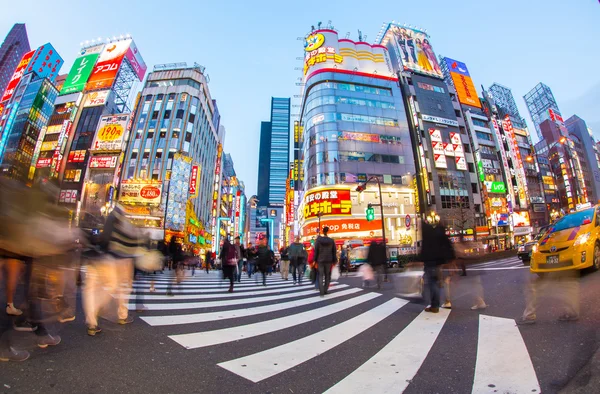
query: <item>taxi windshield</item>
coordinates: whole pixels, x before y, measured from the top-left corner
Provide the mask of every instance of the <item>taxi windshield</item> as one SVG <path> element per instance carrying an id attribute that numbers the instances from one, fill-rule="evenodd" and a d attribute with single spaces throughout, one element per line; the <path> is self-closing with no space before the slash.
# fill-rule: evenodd
<path id="1" fill-rule="evenodd" d="M 552 232 L 555 232 L 583 225 L 584 224 L 584 220 L 589 219 L 591 223 L 593 219 L 594 213 L 594 209 L 592 208 L 586 210 L 574 213 L 566 216 L 559 220 L 553 227 Z"/>

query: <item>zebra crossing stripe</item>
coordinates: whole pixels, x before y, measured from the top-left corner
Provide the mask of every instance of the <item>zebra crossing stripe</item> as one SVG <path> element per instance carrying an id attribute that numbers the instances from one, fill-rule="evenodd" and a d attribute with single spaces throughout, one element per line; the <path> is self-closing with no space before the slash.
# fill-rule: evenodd
<path id="1" fill-rule="evenodd" d="M 213 279 L 215 280 L 196 279 L 193 277 L 185 277 L 181 280 L 186 283 L 203 284 L 214 284 L 224 282 L 222 281 L 226 280 L 221 277 Z M 166 284 L 171 283 L 177 278 L 173 277 L 174 278 L 170 278 L 150 279 L 144 278 L 136 281 L 136 283 L 145 284 L 150 284 L 152 281 L 156 284 Z M 262 278 L 255 279 L 254 278 L 250 279 L 242 279 L 242 283 L 253 283 L 258 281 L 262 282 Z M 266 278 L 266 282 L 287 282 L 279 278 Z"/>
<path id="2" fill-rule="evenodd" d="M 519 330 L 512 319 L 480 315 L 477 354 L 474 380 L 472 393 L 476 394 L 493 392 L 506 393 L 540 393 L 540 386 L 527 349 Z"/>
<path id="3" fill-rule="evenodd" d="M 223 293 L 228 287 L 229 283 L 218 286 L 190 287 L 180 286 L 173 283 L 172 287 L 177 294 L 204 293 Z M 299 287 L 291 284 L 285 284 L 267 285 L 266 289 L 263 285 L 254 285 L 243 287 L 236 284 L 234 287 L 234 295 L 236 290 L 244 294 L 245 291 L 261 289 L 265 290 L 267 289 L 274 290 L 272 289 L 295 288 Z M 144 288 L 134 287 L 135 292 L 145 293 L 149 291 L 149 288 Z M 156 289 L 164 291 L 168 287 L 156 287 Z M 299 285 L 303 287 L 312 284 L 308 283 L 307 284 Z"/>
<path id="4" fill-rule="evenodd" d="M 270 320 L 263 321 L 256 323 L 210 331 L 173 335 L 168 337 L 188 349 L 198 348 L 216 345 L 245 339 L 274 332 L 319 319 L 355 306 L 381 296 L 379 293 L 367 293 L 354 298 L 308 311 Z"/>
<path id="5" fill-rule="evenodd" d="M 400 393 L 405 390 L 418 371 L 428 355 L 444 325 L 451 311 L 441 308 L 438 314 L 423 312 L 417 317 L 378 353 L 345 378 L 325 392 L 329 394 L 344 393 Z"/>
<path id="6" fill-rule="evenodd" d="M 499 260 L 481 263 L 474 264 L 471 266 L 475 267 L 480 268 L 496 266 L 510 266 L 519 263 L 519 265 L 522 265 L 522 261 L 517 258 L 511 258 L 509 259 Z"/>
<path id="7" fill-rule="evenodd" d="M 409 302 L 397 298 L 388 301 L 366 312 L 344 322 L 314 334 L 280 346 L 247 356 L 217 364 L 221 367 L 244 378 L 256 383 L 283 372 L 312 359 L 358 335 L 386 318 Z"/>
<path id="8" fill-rule="evenodd" d="M 167 303 L 155 304 L 157 303 L 144 304 L 144 308 L 149 311 L 152 310 L 173 310 L 196 309 L 231 306 L 238 305 L 247 305 L 253 302 L 256 303 L 260 302 L 279 301 L 285 299 L 297 297 L 316 295 L 318 294 L 313 288 L 305 291 L 300 291 L 288 294 L 277 294 L 270 296 L 252 298 L 251 300 L 247 298 L 239 298 L 231 300 L 221 300 L 197 302 L 185 302 Z M 350 287 L 344 283 L 333 287 L 330 289 L 335 290 Z M 137 308 L 135 303 L 130 302 L 128 305 L 128 310 L 136 310 Z M 172 300 L 175 299 L 181 299 L 176 297 L 164 297 Z M 247 293 L 242 294 L 238 292 L 238 297 L 247 295 Z M 207 298 L 220 298 L 214 296 L 206 297 Z M 262 291 L 257 294 L 263 294 L 266 292 Z M 144 296 L 144 300 L 146 300 L 148 296 Z"/>
<path id="9" fill-rule="evenodd" d="M 158 289 L 161 288 L 166 288 L 170 286 L 177 286 L 193 288 L 213 288 L 218 287 L 229 286 L 229 281 L 221 281 L 213 283 L 206 284 L 202 284 L 187 282 L 185 281 L 179 284 L 171 283 L 155 283 L 154 287 Z M 258 282 L 240 282 L 242 283 L 235 282 L 234 285 L 236 287 L 249 287 L 261 285 L 262 287 L 262 281 Z M 292 286 L 294 282 L 284 281 L 272 281 L 267 283 L 271 285 L 281 285 Z M 135 288 L 142 288 L 142 289 L 150 287 L 150 283 L 143 283 L 137 282 L 132 286 Z"/>
<path id="10" fill-rule="evenodd" d="M 313 286 L 310 282 L 299 286 L 288 286 L 284 287 L 274 286 L 269 287 L 257 286 L 257 289 L 261 290 L 240 291 L 236 292 L 234 286 L 234 292 L 230 293 L 224 292 L 226 290 L 218 290 L 206 291 L 202 293 L 211 293 L 209 294 L 198 294 L 198 290 L 193 290 L 189 291 L 179 290 L 175 286 L 173 290 L 175 294 L 171 296 L 156 294 L 143 294 L 143 300 L 192 300 L 205 299 L 226 298 L 230 298 L 252 296 L 260 296 L 264 294 L 293 292 L 296 291 Z M 196 294 L 185 294 L 191 292 Z"/>
<path id="11" fill-rule="evenodd" d="M 238 309 L 234 310 L 182 315 L 159 316 L 141 317 L 145 322 L 152 326 L 161 326 L 185 324 L 205 322 L 230 319 L 252 316 L 310 305 L 329 300 L 342 297 L 362 291 L 360 288 L 352 288 L 347 290 L 331 293 L 327 299 L 319 297 L 314 297 L 257 307 Z"/>

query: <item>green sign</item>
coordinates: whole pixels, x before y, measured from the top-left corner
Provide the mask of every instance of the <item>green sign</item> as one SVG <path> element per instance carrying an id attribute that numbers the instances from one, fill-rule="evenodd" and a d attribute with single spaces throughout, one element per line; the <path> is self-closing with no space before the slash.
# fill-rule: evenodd
<path id="1" fill-rule="evenodd" d="M 484 182 L 488 192 L 491 193 L 506 193 L 506 187 L 504 183 L 502 182 L 496 182 L 486 181 Z"/>
<path id="2" fill-rule="evenodd" d="M 478 172 L 481 183 L 482 182 L 485 180 L 485 174 L 483 166 L 481 161 L 478 161 L 477 164 Z"/>
<path id="3" fill-rule="evenodd" d="M 98 52 L 81 56 L 76 59 L 59 94 L 64 95 L 79 92 L 83 90 L 89 77 L 100 54 Z"/>

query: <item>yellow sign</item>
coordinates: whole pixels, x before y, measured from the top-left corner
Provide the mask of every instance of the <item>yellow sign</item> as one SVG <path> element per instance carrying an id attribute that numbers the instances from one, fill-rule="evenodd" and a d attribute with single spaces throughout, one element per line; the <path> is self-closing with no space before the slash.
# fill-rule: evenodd
<path id="1" fill-rule="evenodd" d="M 324 47 L 314 50 L 308 53 L 305 58 L 304 69 L 304 75 L 307 75 L 308 69 L 318 63 L 323 63 L 329 60 L 333 60 L 335 63 L 340 64 L 343 62 L 343 57 L 335 52 L 335 48 L 331 47 Z"/>
<path id="2" fill-rule="evenodd" d="M 108 124 L 102 127 L 98 132 L 98 138 L 97 136 L 98 141 L 111 141 L 118 140 L 123 135 L 124 129 L 121 124 L 114 123 L 112 124 Z"/>
<path id="3" fill-rule="evenodd" d="M 313 34 L 309 35 L 306 39 L 305 46 L 305 51 L 308 52 L 312 51 L 317 49 L 323 45 L 325 41 L 325 39 L 324 35 L 320 33 L 315 33 L 317 34 Z"/>
<path id="4" fill-rule="evenodd" d="M 47 141 L 42 143 L 40 151 L 46 151 L 55 150 L 57 146 L 58 141 Z"/>

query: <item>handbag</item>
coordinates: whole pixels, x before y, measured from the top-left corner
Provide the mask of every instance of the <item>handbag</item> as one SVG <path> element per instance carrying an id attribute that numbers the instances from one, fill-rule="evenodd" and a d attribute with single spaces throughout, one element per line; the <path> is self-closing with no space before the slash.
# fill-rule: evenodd
<path id="1" fill-rule="evenodd" d="M 316 271 L 313 269 L 311 269 L 310 272 L 310 279 L 311 283 L 314 283 L 316 280 Z"/>
<path id="2" fill-rule="evenodd" d="M 337 266 L 333 266 L 331 274 L 331 280 L 336 281 L 340 278 L 340 271 L 338 267 Z"/>
<path id="3" fill-rule="evenodd" d="M 149 272 L 160 271 L 163 267 L 163 254 L 156 250 L 150 250 L 146 249 L 141 255 L 135 258 L 135 267 L 140 270 L 145 272 Z"/>

